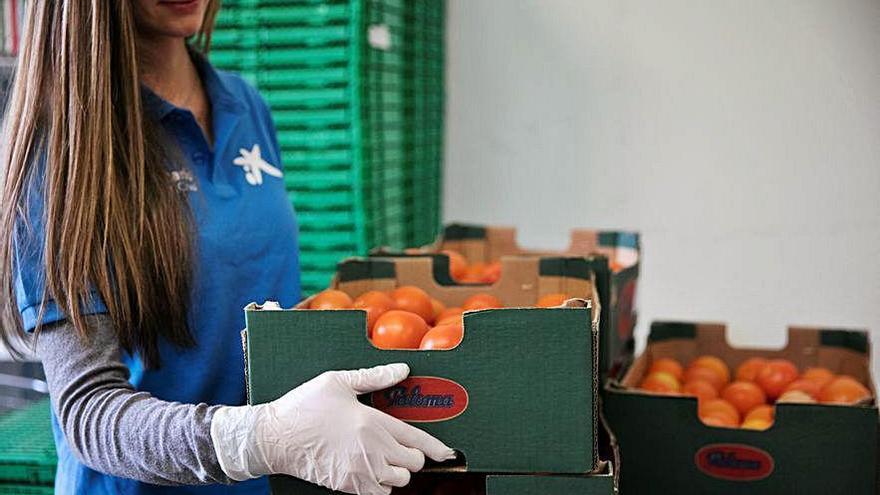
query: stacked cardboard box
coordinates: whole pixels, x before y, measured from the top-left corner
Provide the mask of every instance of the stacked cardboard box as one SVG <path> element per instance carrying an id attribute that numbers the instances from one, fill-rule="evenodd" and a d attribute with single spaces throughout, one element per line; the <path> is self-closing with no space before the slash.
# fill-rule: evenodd
<path id="1" fill-rule="evenodd" d="M 452 250 L 461 253 L 470 263 L 488 263 L 511 257 L 531 257 L 553 259 L 561 256 L 582 258 L 587 266 L 583 268 L 591 272 L 601 306 L 599 354 L 599 370 L 602 378 L 627 365 L 632 357 L 634 346 L 633 332 L 636 324 L 635 301 L 641 254 L 640 235 L 636 232 L 583 229 L 576 229 L 571 232 L 569 247 L 560 251 L 526 249 L 517 242 L 515 229 L 510 227 L 457 224 L 451 224 L 445 227 L 443 235 L 432 245 L 419 249 L 420 253 L 439 253 L 444 250 Z M 435 277 L 439 284 L 457 285 L 449 275 L 449 259 L 444 255 L 437 255 L 435 259 Z M 552 269 L 545 265 L 544 270 Z M 546 265 L 554 263 L 547 260 Z"/>
<path id="2" fill-rule="evenodd" d="M 249 400 L 252 404 L 270 401 L 326 370 L 358 368 L 393 362 L 408 362 L 412 376 L 401 385 L 410 391 L 418 386 L 435 394 L 449 395 L 456 406 L 439 412 L 426 405 L 415 411 L 412 406 L 389 404 L 382 410 L 399 418 L 422 419 L 418 425 L 459 451 L 461 457 L 452 465 L 435 467 L 435 477 L 463 471 L 477 476 L 487 493 L 613 493 L 614 481 L 610 464 L 601 460 L 598 451 L 598 357 L 599 307 L 590 271 L 582 258 L 557 259 L 558 263 L 544 263 L 535 257 L 505 257 L 501 279 L 493 287 L 441 285 L 434 277 L 434 266 L 431 257 L 353 259 L 340 264 L 333 287 L 355 297 L 369 290 L 387 290 L 406 285 L 416 285 L 446 304 L 458 305 L 475 293 L 489 293 L 501 299 L 507 308 L 467 312 L 463 315 L 464 339 L 455 349 L 440 351 L 379 350 L 367 340 L 366 314 L 360 310 L 307 311 L 308 300 L 294 310 L 267 311 L 254 304 L 246 309 L 247 329 L 243 334 L 246 351 Z M 544 309 L 531 307 L 543 292 L 558 292 L 561 288 L 590 298 L 570 301 L 566 307 Z M 294 479 L 281 477 L 272 480 L 274 493 L 330 493 Z"/>
<path id="3" fill-rule="evenodd" d="M 623 376 L 608 382 L 604 396 L 606 415 L 619 443 L 621 460 L 621 490 L 628 494 L 677 493 L 825 494 L 835 493 L 860 494 L 875 493 L 878 462 L 878 409 L 875 401 L 876 393 L 870 375 L 869 342 L 865 332 L 808 328 L 789 329 L 788 345 L 780 350 L 739 349 L 728 346 L 723 325 L 703 323 L 664 323 L 653 324 L 646 350 Z M 785 358 L 801 368 L 819 366 L 838 374 L 850 375 L 870 387 L 872 399 L 850 405 L 797 403 L 777 403 L 773 426 L 763 431 L 707 426 L 697 416 L 697 398 L 654 394 L 636 388 L 655 359 L 672 358 L 684 362 L 703 354 L 715 355 L 735 367 L 750 357 Z"/>

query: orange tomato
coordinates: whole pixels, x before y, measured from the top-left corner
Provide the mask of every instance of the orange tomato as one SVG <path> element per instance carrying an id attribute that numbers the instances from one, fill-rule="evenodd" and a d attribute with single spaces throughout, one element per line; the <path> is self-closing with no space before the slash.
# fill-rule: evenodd
<path id="1" fill-rule="evenodd" d="M 696 397 L 700 401 L 718 398 L 718 391 L 710 382 L 701 379 L 697 379 L 685 383 L 682 389 L 682 394 Z"/>
<path id="2" fill-rule="evenodd" d="M 462 305 L 463 312 L 464 311 L 498 308 L 502 308 L 503 306 L 502 302 L 497 298 L 489 294 L 481 293 L 480 294 L 476 294 L 466 299 Z"/>
<path id="3" fill-rule="evenodd" d="M 417 287 L 411 286 L 403 286 L 393 290 L 390 295 L 398 309 L 414 313 L 423 318 L 426 323 L 432 323 L 434 311 L 430 296 L 423 290 Z"/>
<path id="4" fill-rule="evenodd" d="M 765 404 L 757 406 L 748 412 L 745 417 L 743 421 L 758 420 L 763 420 L 772 423 L 775 417 L 775 410 L 773 406 Z"/>
<path id="5" fill-rule="evenodd" d="M 778 398 L 776 402 L 779 403 L 816 403 L 816 399 L 811 396 L 805 392 L 800 390 L 790 390 L 781 394 Z"/>
<path id="6" fill-rule="evenodd" d="M 449 267 L 450 275 L 453 280 L 457 280 L 464 276 L 467 270 L 468 265 L 467 261 L 463 255 L 456 251 L 448 249 L 439 251 L 441 254 L 445 254 L 449 259 Z"/>
<path id="7" fill-rule="evenodd" d="M 708 355 L 704 355 L 698 357 L 691 362 L 689 366 L 692 368 L 701 367 L 710 369 L 716 372 L 722 380 L 724 386 L 730 381 L 730 371 L 727 365 L 722 360 L 717 357 Z"/>
<path id="8" fill-rule="evenodd" d="M 767 359 L 759 357 L 754 357 L 746 359 L 737 369 L 735 376 L 737 381 L 755 381 L 756 377 L 760 370 L 767 363 Z"/>
<path id="9" fill-rule="evenodd" d="M 757 419 L 746 420 L 742 422 L 741 428 L 750 430 L 754 430 L 761 431 L 769 429 L 772 425 L 772 421 L 768 421 L 760 418 L 755 418 Z"/>
<path id="10" fill-rule="evenodd" d="M 460 283 L 473 284 L 486 284 L 485 273 L 487 265 L 485 263 L 479 262 L 469 265 L 466 269 L 463 275 L 456 280 Z"/>
<path id="11" fill-rule="evenodd" d="M 367 314 L 367 321 L 368 337 L 372 336 L 372 330 L 378 318 L 386 312 L 395 308 L 395 304 L 393 299 L 385 293 L 380 291 L 372 290 L 360 295 L 353 301 L 352 308 L 365 310 Z"/>
<path id="12" fill-rule="evenodd" d="M 427 323 L 418 315 L 404 310 L 391 310 L 379 317 L 373 330 L 372 341 L 375 346 L 382 349 L 417 349 L 429 329 Z"/>
<path id="13" fill-rule="evenodd" d="M 452 307 L 448 308 L 439 314 L 436 320 L 435 325 L 439 326 L 440 324 L 461 322 L 461 316 L 463 312 L 462 308 L 458 307 Z"/>
<path id="14" fill-rule="evenodd" d="M 740 423 L 740 414 L 736 407 L 724 399 L 719 398 L 717 399 L 711 399 L 704 401 L 698 403 L 698 414 L 701 419 L 705 416 L 712 416 L 716 415 L 721 416 L 725 416 L 734 426 L 738 426 Z"/>
<path id="15" fill-rule="evenodd" d="M 763 389 L 769 400 L 774 400 L 779 397 L 789 384 L 798 378 L 798 370 L 792 362 L 784 359 L 772 359 L 767 362 L 765 366 L 761 369 L 756 378 L 756 383 Z"/>
<path id="16" fill-rule="evenodd" d="M 432 321 L 436 322 L 439 316 L 442 312 L 446 310 L 446 306 L 442 302 L 435 298 L 431 298 L 432 310 Z"/>
<path id="17" fill-rule="evenodd" d="M 829 383 L 835 376 L 829 369 L 822 367 L 808 367 L 802 374 L 800 378 L 813 381 L 819 384 L 820 389 Z"/>
<path id="18" fill-rule="evenodd" d="M 561 306 L 567 300 L 571 298 L 567 295 L 562 293 L 552 293 L 540 297 L 537 302 L 535 306 L 545 308 Z"/>
<path id="19" fill-rule="evenodd" d="M 754 408 L 758 406 L 766 403 L 766 397 L 762 389 L 752 382 L 744 381 L 737 381 L 728 385 L 722 392 L 721 397 L 733 405 L 740 414 L 745 414 Z"/>
<path id="20" fill-rule="evenodd" d="M 679 392 L 681 388 L 680 384 L 674 376 L 665 372 L 660 371 L 648 374 L 640 385 L 641 390 L 664 394 L 675 394 Z"/>
<path id="21" fill-rule="evenodd" d="M 422 339 L 420 344 L 419 349 L 424 350 L 446 350 L 454 348 L 460 343 L 463 338 L 463 327 L 459 324 L 449 324 L 434 327 L 427 332 Z"/>
<path id="22" fill-rule="evenodd" d="M 739 426 L 739 423 L 734 421 L 731 416 L 722 413 L 714 412 L 701 415 L 698 416 L 702 422 L 708 426 L 732 428 Z"/>
<path id="23" fill-rule="evenodd" d="M 681 364 L 677 360 L 670 358 L 660 358 L 653 361 L 648 373 L 656 371 L 664 371 L 670 373 L 679 381 L 683 380 L 684 376 L 684 370 Z"/>
<path id="24" fill-rule="evenodd" d="M 845 375 L 840 375 L 827 384 L 821 391 L 819 397 L 820 402 L 838 404 L 852 404 L 871 397 L 871 392 L 861 383 L 851 376 Z"/>
<path id="25" fill-rule="evenodd" d="M 818 381 L 811 380 L 803 378 L 799 378 L 792 382 L 785 388 L 784 392 L 795 391 L 802 391 L 817 400 L 822 387 Z"/>
<path id="26" fill-rule="evenodd" d="M 713 369 L 702 367 L 690 367 L 685 370 L 684 381 L 689 382 L 699 380 L 704 380 L 708 382 L 720 393 L 720 392 L 726 384 L 718 373 Z"/>
<path id="27" fill-rule="evenodd" d="M 352 307 L 353 301 L 351 297 L 346 293 L 338 290 L 328 289 L 321 292 L 314 297 L 310 303 L 309 309 L 320 310 L 328 310 L 349 309 Z"/>
<path id="28" fill-rule="evenodd" d="M 483 278 L 480 276 L 466 274 L 455 281 L 461 284 L 483 284 Z"/>
<path id="29" fill-rule="evenodd" d="M 496 261 L 487 265 L 483 273 L 483 279 L 485 283 L 489 284 L 493 284 L 497 282 L 501 277 L 502 267 L 500 262 Z"/>

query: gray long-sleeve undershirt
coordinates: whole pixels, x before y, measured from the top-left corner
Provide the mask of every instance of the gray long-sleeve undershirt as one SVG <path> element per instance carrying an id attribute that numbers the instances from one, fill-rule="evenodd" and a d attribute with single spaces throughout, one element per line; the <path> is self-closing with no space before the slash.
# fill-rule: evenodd
<path id="1" fill-rule="evenodd" d="M 121 350 L 108 315 L 88 316 L 90 332 L 88 340 L 83 340 L 69 323 L 59 323 L 45 327 L 38 338 L 36 351 L 44 366 L 53 407 L 68 444 L 77 458 L 91 469 L 107 474 L 162 485 L 232 483 L 220 467 L 211 439 L 210 426 L 214 413 L 219 406 L 184 404 L 160 400 L 145 392 L 137 392 L 128 380 L 130 373 L 121 360 Z"/>

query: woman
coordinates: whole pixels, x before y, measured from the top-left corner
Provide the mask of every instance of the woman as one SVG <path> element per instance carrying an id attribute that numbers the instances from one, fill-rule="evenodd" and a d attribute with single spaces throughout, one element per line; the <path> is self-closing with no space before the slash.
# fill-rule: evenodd
<path id="1" fill-rule="evenodd" d="M 288 306 L 299 299 L 296 224 L 282 184 L 278 144 L 268 109 L 257 93 L 235 76 L 214 70 L 186 40 L 193 38 L 200 50 L 207 47 L 219 0 L 36 0 L 28 3 L 28 19 L 4 127 L 2 211 L 0 254 L 4 343 L 16 350 L 29 342 L 44 364 L 53 407 L 53 425 L 59 458 L 56 494 L 160 493 L 266 493 L 265 474 L 287 474 L 350 493 L 385 493 L 408 482 L 410 472 L 421 469 L 425 455 L 440 461 L 452 457 L 452 450 L 424 432 L 358 403 L 355 395 L 391 386 L 409 374 L 405 364 L 325 373 L 268 405 L 242 406 L 245 396 L 239 331 L 244 325 L 241 307 L 253 300 L 275 299 Z"/>

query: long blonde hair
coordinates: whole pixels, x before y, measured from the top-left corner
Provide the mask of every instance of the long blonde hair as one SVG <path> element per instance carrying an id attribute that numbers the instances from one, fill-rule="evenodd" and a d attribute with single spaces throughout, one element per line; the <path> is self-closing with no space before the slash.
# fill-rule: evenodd
<path id="1" fill-rule="evenodd" d="M 169 140 L 142 106 L 135 23 L 131 2 L 124 0 L 34 0 L 27 3 L 26 24 L 2 130 L 2 197 L 0 207 L 0 309 L 2 341 L 18 356 L 29 342 L 16 304 L 15 281 L 16 250 L 23 245 L 23 226 L 28 223 L 29 194 L 41 193 L 39 209 L 43 226 L 41 250 L 46 291 L 42 302 L 52 299 L 81 335 L 90 333 L 82 309 L 93 302 L 91 292 L 96 291 L 104 302 L 124 350 L 140 353 L 149 367 L 159 366 L 159 338 L 184 347 L 195 344 L 186 319 L 193 268 L 192 221 L 186 197 L 170 184 L 169 163 L 175 155 Z M 199 48 L 207 50 L 219 0 L 211 0 L 200 34 L 194 39 Z M 39 335 L 43 309 L 34 335 Z"/>

